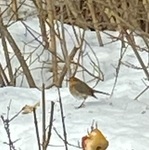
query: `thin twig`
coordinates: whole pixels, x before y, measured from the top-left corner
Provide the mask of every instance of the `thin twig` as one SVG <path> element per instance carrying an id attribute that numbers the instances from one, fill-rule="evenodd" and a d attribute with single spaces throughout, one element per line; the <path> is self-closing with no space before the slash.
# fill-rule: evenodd
<path id="1" fill-rule="evenodd" d="M 43 83 L 42 88 L 42 146 L 43 150 L 46 150 L 45 144 L 46 140 L 46 109 L 45 96 L 45 86 Z"/>
<path id="2" fill-rule="evenodd" d="M 18 139 L 14 141 L 13 142 L 11 138 L 10 127 L 10 122 L 9 118 L 11 103 L 11 101 L 10 101 L 8 106 L 7 109 L 7 115 L 6 120 L 2 114 L 1 117 L 1 118 L 3 122 L 5 131 L 6 131 L 8 137 L 9 143 L 6 144 L 9 145 L 9 149 L 12 150 L 16 150 L 15 145 L 14 147 L 14 143 L 18 141 L 20 139 Z M 14 116 L 16 117 L 12 117 L 13 119 L 17 117 L 17 115 Z"/>
<path id="3" fill-rule="evenodd" d="M 52 100 L 51 103 L 51 113 L 50 117 L 49 126 L 47 137 L 47 138 L 45 145 L 46 149 L 50 141 L 52 129 L 53 123 L 54 109 L 54 104 L 55 104 Z"/>
<path id="4" fill-rule="evenodd" d="M 60 90 L 58 87 L 58 93 L 59 99 L 60 109 L 62 122 L 63 130 L 64 142 L 65 146 L 65 150 L 68 150 L 68 144 L 67 139 L 67 135 L 65 123 L 64 116 L 63 107 L 61 97 Z"/>
<path id="5" fill-rule="evenodd" d="M 36 108 L 33 108 L 33 113 L 34 119 L 34 123 L 36 131 L 37 142 L 38 144 L 38 149 L 41 150 L 40 142 L 40 138 L 39 134 L 38 125 L 36 114 Z"/>
<path id="6" fill-rule="evenodd" d="M 18 115 L 19 117 L 19 115 L 22 111 L 22 109 L 14 115 L 10 120 L 9 118 L 9 122 L 10 122 L 16 118 Z"/>
<path id="7" fill-rule="evenodd" d="M 67 141 L 64 140 L 66 139 L 63 139 L 63 138 L 58 132 L 55 127 L 53 129 L 59 138 L 64 142 L 67 142 L 68 145 L 79 149 L 83 149 L 82 148 L 80 145 L 76 145 L 72 144 Z M 79 142 L 78 141 L 78 143 L 79 143 Z"/>
<path id="8" fill-rule="evenodd" d="M 144 89 L 142 89 L 144 90 L 140 92 L 134 99 L 134 100 L 138 100 L 139 97 L 149 89 L 149 86 L 148 86 Z"/>
<path id="9" fill-rule="evenodd" d="M 124 29 L 126 36 L 127 41 L 128 39 L 129 44 L 132 48 L 132 49 L 140 64 L 148 80 L 149 80 L 149 74 L 147 69 L 143 61 L 143 60 L 140 55 L 139 52 L 138 52 L 136 47 L 135 46 L 133 37 L 130 35 L 132 34 L 130 34 L 125 30 Z"/>
<path id="10" fill-rule="evenodd" d="M 128 47 L 128 44 L 124 50 L 123 52 L 123 47 L 121 48 L 121 52 L 120 56 L 117 67 L 116 68 L 116 75 L 114 83 L 111 94 L 112 95 L 110 96 L 111 98 L 113 94 L 118 80 L 119 71 L 120 71 L 121 62 L 126 51 Z"/>

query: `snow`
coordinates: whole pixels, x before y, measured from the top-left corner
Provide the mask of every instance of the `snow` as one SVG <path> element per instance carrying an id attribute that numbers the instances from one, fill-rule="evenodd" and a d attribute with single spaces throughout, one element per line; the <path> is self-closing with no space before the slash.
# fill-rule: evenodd
<path id="1" fill-rule="evenodd" d="M 90 129 L 93 120 L 97 122 L 98 126 L 109 142 L 108 150 L 147 150 L 149 146 L 149 120 L 148 122 L 149 114 L 149 108 L 148 91 L 141 95 L 138 100 L 134 100 L 135 98 L 145 87 L 143 80 L 147 83 L 144 79 L 145 75 L 143 71 L 138 69 L 135 69 L 121 65 L 117 83 L 112 97 L 102 95 L 97 93 L 98 100 L 91 97 L 88 98 L 84 108 L 76 109 L 74 108 L 82 102 L 73 98 L 70 93 L 68 87 L 64 85 L 60 90 L 63 106 L 68 142 L 73 145 L 77 146 L 78 142 L 81 142 L 81 138 L 87 134 L 87 130 Z M 102 33 L 102 38 L 105 44 L 104 48 L 99 46 L 94 32 L 87 31 L 86 38 L 99 60 L 101 69 L 104 73 L 104 81 L 99 83 L 94 89 L 105 91 L 111 93 L 115 79 L 115 74 L 116 72 L 114 67 L 117 67 L 120 55 L 121 42 L 117 41 L 118 42 L 109 43 L 111 40 L 108 35 Z M 11 101 L 10 110 L 10 118 L 14 116 L 18 112 L 26 105 L 33 105 L 41 100 L 41 91 L 38 89 L 33 89 L 27 88 L 26 82 L 23 79 L 22 87 L 19 87 L 20 83 L 20 78 L 18 78 L 17 87 L 6 87 L 0 88 L 0 115 L 7 116 L 7 108 Z M 17 149 L 26 150 L 28 149 L 37 150 L 38 148 L 36 137 L 33 115 L 32 113 L 30 114 L 21 114 L 10 123 L 10 127 L 11 137 L 13 141 L 17 140 L 14 144 Z M 55 106 L 53 126 L 63 138 L 63 130 L 61 121 L 59 101 L 57 88 L 54 87 L 46 91 L 47 120 L 47 124 L 49 120 L 51 100 L 55 102 Z M 20 22 L 18 22 L 11 26 L 9 30 L 13 35 L 19 47 L 23 49 L 23 42 L 27 42 L 31 41 L 33 37 L 29 34 L 25 35 L 25 31 Z M 63 141 L 58 137 L 54 130 L 52 130 L 52 135 L 48 149 L 51 150 L 63 150 L 65 149 Z M 0 120 L 0 150 L 8 150 L 9 146 L 3 142 L 8 142 L 8 138 L 4 129 L 2 120 Z M 125 54 L 124 59 L 121 61 L 131 63 L 136 66 L 140 67 L 140 66 L 131 48 L 129 47 Z M 66 29 L 70 32 L 66 35 L 67 39 L 68 49 L 72 49 L 74 44 L 70 35 L 73 35 L 71 27 L 65 24 Z M 41 105 L 37 110 L 37 117 L 39 128 L 39 132 L 42 138 L 42 128 Z M 45 72 L 41 75 L 40 71 L 36 69 L 36 72 L 32 72 L 37 84 L 38 82 L 40 88 L 43 81 L 41 78 Z M 38 19 L 25 20 L 25 22 L 30 26 L 35 28 L 33 29 L 39 32 Z M 3 51 L 0 43 L 0 59 L 2 64 L 6 64 L 3 56 Z M 140 53 L 145 63 L 147 63 L 148 54 L 144 52 Z M 94 61 L 94 56 L 87 45 L 85 51 L 86 49 Z M 34 68 L 42 65 L 37 61 L 30 67 Z M 85 65 L 92 70 L 91 66 L 88 61 L 84 61 Z M 114 36 L 118 36 L 117 32 L 106 31 Z M 15 67 L 18 66 L 15 58 L 12 62 Z M 33 50 L 26 46 L 26 52 L 30 52 Z M 136 38 L 137 42 L 143 45 L 141 39 Z M 76 150 L 77 148 L 69 145 L 69 149 Z M 90 81 L 91 77 L 85 76 L 86 81 Z M 94 86 L 94 81 L 88 83 L 91 87 Z M 42 50 L 41 46 L 37 51 L 38 55 Z M 47 55 L 47 53 L 42 55 L 43 60 Z M 76 75 L 81 79 L 82 77 L 80 73 Z M 36 40 L 31 44 L 36 46 Z M 45 76 L 48 77 L 47 71 Z M 61 49 L 59 45 L 57 49 Z M 37 55 L 36 53 L 33 58 Z"/>

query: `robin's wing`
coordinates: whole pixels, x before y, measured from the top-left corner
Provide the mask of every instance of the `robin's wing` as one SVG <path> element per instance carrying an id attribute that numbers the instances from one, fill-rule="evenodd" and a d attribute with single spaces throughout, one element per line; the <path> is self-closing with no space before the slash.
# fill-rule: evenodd
<path id="1" fill-rule="evenodd" d="M 75 86 L 75 88 L 79 93 L 88 95 L 92 95 L 92 90 L 88 85 L 84 84 L 76 83 Z"/>

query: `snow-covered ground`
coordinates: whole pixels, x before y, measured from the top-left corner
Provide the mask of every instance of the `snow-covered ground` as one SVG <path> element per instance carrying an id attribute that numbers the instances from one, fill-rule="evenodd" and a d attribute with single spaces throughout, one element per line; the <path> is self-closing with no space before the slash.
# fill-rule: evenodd
<path id="1" fill-rule="evenodd" d="M 81 138 L 87 134 L 87 129 L 89 129 L 94 119 L 98 124 L 98 126 L 109 142 L 108 150 L 148 150 L 149 146 L 149 108 L 148 91 L 143 94 L 138 100 L 134 100 L 137 95 L 146 87 L 142 80 L 146 81 L 144 80 L 145 76 L 142 70 L 138 69 L 135 69 L 121 65 L 117 84 L 112 97 L 96 94 L 98 100 L 91 97 L 87 99 L 85 107 L 80 109 L 75 109 L 81 102 L 74 99 L 69 92 L 69 88 L 65 86 L 60 89 L 64 110 L 65 121 L 67 133 L 67 137 L 70 144 L 77 145 L 79 140 L 81 143 Z M 87 30 L 86 38 L 99 60 L 101 69 L 104 74 L 104 81 L 100 83 L 94 88 L 111 93 L 113 86 L 116 72 L 115 68 L 117 66 L 120 55 L 121 42 L 115 42 L 107 44 L 103 47 L 99 47 L 95 33 Z M 0 88 L 0 115 L 7 116 L 7 108 L 11 100 L 10 114 L 10 118 L 22 109 L 26 105 L 33 105 L 39 101 L 41 101 L 41 90 L 25 88 L 26 85 L 24 81 L 23 85 L 24 87 L 6 87 Z M 29 114 L 20 114 L 16 119 L 11 122 L 10 127 L 11 137 L 13 141 L 20 139 L 15 143 L 16 149 L 26 150 L 30 149 L 34 150 L 38 150 L 33 117 L 33 113 Z M 46 91 L 46 102 L 48 115 L 47 118 L 47 123 L 49 118 L 51 101 L 55 102 L 54 120 L 53 125 L 61 136 L 63 136 L 63 130 L 61 120 L 57 89 L 54 87 Z M 28 42 L 32 40 L 31 36 L 25 33 L 24 27 L 18 22 L 9 28 L 9 30 L 17 42 L 20 48 L 24 49 L 24 42 Z M 53 129 L 50 143 L 49 150 L 64 150 L 64 143 L 56 134 Z M 8 150 L 9 146 L 4 143 L 9 141 L 3 126 L 2 120 L 0 120 L 0 150 Z M 129 47 L 126 52 L 123 60 L 121 61 L 131 63 L 136 66 L 140 67 L 140 66 L 131 48 Z M 39 25 L 37 19 L 32 19 L 25 22 L 35 30 L 39 32 Z M 40 106 L 37 110 L 37 116 L 40 129 L 40 135 L 42 130 L 41 125 L 42 120 L 41 115 L 41 110 Z M 42 83 L 41 75 L 39 71 L 33 73 L 36 81 Z M 68 49 L 73 49 L 73 42 L 70 36 L 66 36 L 67 38 Z M 0 62 L 5 65 L 5 61 L 3 57 L 3 51 L 1 43 L 0 46 Z M 102 38 L 105 44 L 112 40 L 107 35 L 102 33 Z M 148 54 L 142 51 L 141 55 L 144 61 L 147 62 Z M 88 46 L 86 49 L 93 59 L 95 59 Z M 71 26 L 66 25 L 67 31 L 72 34 Z M 69 145 L 69 150 L 76 150 L 77 148 Z M 137 38 L 139 45 L 143 46 L 143 42 Z M 88 61 L 83 61 L 88 68 L 90 67 Z M 118 33 L 111 32 L 107 32 L 116 36 Z M 39 64 L 34 63 L 32 67 L 37 67 Z M 94 82 L 87 83 L 92 87 Z M 79 73 L 77 76 L 81 79 L 83 78 Z M 12 63 L 17 67 L 16 60 Z M 31 44 L 36 46 L 36 41 Z M 29 51 L 29 46 L 25 49 Z M 86 76 L 86 81 L 88 81 L 88 76 Z"/>

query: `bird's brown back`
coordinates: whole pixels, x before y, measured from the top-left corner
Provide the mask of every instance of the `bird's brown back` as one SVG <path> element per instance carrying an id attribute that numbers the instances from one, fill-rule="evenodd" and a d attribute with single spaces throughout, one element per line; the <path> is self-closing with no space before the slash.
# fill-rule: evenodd
<path id="1" fill-rule="evenodd" d="M 95 97 L 94 92 L 94 90 L 88 86 L 85 82 L 82 81 L 77 78 L 73 77 L 72 76 L 69 80 L 70 92 L 72 88 L 73 89 L 77 91 L 79 93 L 83 95 L 85 95 L 90 96 L 88 95 Z"/>

